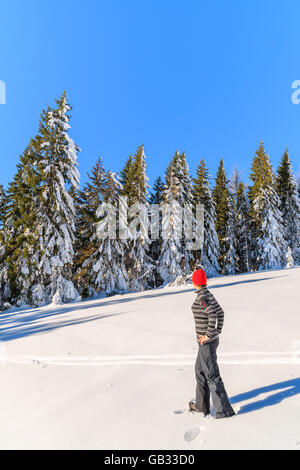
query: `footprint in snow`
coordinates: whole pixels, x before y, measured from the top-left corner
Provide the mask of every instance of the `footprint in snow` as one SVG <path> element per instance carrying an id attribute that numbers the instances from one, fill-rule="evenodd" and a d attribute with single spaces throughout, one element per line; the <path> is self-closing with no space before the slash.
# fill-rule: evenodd
<path id="1" fill-rule="evenodd" d="M 193 412 L 188 409 L 179 409 L 172 412 L 177 415 L 187 414 L 191 416 L 195 416 L 197 415 L 199 416 L 199 414 Z M 203 416 L 202 413 L 200 415 Z"/>
<path id="2" fill-rule="evenodd" d="M 199 427 L 195 427 L 185 432 L 184 437 L 185 441 L 190 442 L 196 439 L 199 435 L 201 433 L 205 431 L 205 428 Z"/>
<path id="3" fill-rule="evenodd" d="M 176 410 L 175 409 L 174 414 L 184 414 L 185 412 L 185 410 Z"/>
<path id="4" fill-rule="evenodd" d="M 186 415 L 192 416 L 204 418 L 208 418 L 211 416 L 206 416 L 202 413 L 197 413 L 192 411 L 188 409 L 177 409 L 179 410 L 174 410 L 173 413 L 177 415 L 188 414 Z"/>

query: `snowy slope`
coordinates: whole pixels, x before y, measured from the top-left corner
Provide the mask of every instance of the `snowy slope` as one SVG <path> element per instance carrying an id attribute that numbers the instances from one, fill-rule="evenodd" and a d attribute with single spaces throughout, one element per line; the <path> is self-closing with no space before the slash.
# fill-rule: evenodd
<path id="1" fill-rule="evenodd" d="M 195 389 L 194 363 L 197 347 L 191 310 L 194 295 L 192 287 L 168 288 L 65 305 L 7 312 L 0 315 L 0 372 L 1 376 L 0 399 L 0 448 L 89 449 L 300 449 L 300 317 L 299 300 L 300 268 L 210 279 L 210 288 L 225 310 L 225 326 L 219 349 L 220 370 L 233 405 L 242 407 L 239 415 L 227 420 L 205 419 L 185 412 L 189 399 L 193 398 Z"/>

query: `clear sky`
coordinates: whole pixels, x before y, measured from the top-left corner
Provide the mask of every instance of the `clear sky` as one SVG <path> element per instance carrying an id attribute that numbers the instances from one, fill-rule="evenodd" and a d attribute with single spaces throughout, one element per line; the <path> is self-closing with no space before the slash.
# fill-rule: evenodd
<path id="1" fill-rule="evenodd" d="M 200 158 L 204 158 L 213 176 L 222 156 L 229 175 L 237 165 L 246 181 L 254 153 L 262 138 L 275 168 L 287 145 L 296 173 L 300 163 L 300 105 L 291 104 L 292 82 L 300 78 L 300 0 L 216 0 L 50 0 L 5 0 L 0 3 L 0 79 L 6 82 L 8 103 L 0 106 L 0 183 L 7 184 L 14 176 L 16 165 L 31 136 L 37 133 L 40 111 L 66 90 L 73 106 L 71 135 L 82 150 L 79 159 L 82 182 L 99 155 L 108 169 L 119 171 L 127 158 L 142 142 L 145 146 L 150 182 L 157 176 L 163 174 L 170 158 L 176 149 L 185 150 L 193 174 Z"/>

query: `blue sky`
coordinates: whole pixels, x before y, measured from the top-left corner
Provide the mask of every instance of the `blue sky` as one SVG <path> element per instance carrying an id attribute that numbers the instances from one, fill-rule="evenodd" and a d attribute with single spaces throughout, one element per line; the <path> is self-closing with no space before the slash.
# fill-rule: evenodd
<path id="1" fill-rule="evenodd" d="M 5 81 L 7 89 L 7 105 L 0 105 L 0 156 L 1 166 L 0 183 L 6 184 L 13 178 L 18 161 L 31 136 L 37 133 L 40 111 L 66 90 L 73 106 L 71 135 L 82 150 L 79 158 L 82 183 L 99 155 L 108 169 L 119 171 L 127 158 L 142 142 L 145 146 L 150 182 L 163 173 L 175 149 L 186 150 L 192 174 L 201 158 L 205 158 L 213 177 L 222 156 L 229 175 L 236 165 L 246 181 L 254 153 L 262 138 L 275 168 L 287 145 L 296 173 L 300 168 L 300 105 L 291 104 L 292 82 L 300 78 L 299 46 L 300 42 L 300 1 L 248 0 L 188 1 L 166 0 L 69 0 L 45 2 L 38 0 L 7 0 L 0 5 L 0 80 Z"/>

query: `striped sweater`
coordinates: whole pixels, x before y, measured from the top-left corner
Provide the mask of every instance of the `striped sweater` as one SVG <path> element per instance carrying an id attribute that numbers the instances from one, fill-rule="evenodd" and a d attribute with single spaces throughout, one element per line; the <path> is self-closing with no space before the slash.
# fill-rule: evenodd
<path id="1" fill-rule="evenodd" d="M 197 292 L 197 296 L 195 301 L 192 306 L 192 310 L 194 317 L 197 337 L 200 335 L 206 335 L 211 341 L 215 340 L 222 331 L 224 320 L 224 311 L 218 303 L 212 293 L 205 287 L 201 287 Z"/>

